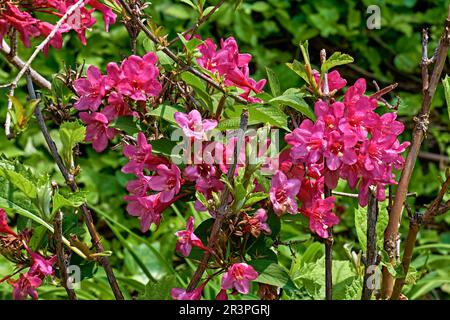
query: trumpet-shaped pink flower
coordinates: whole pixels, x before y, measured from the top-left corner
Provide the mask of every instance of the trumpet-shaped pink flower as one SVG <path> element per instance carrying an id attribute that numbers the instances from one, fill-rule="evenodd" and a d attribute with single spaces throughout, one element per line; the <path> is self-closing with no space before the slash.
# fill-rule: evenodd
<path id="1" fill-rule="evenodd" d="M 271 182 L 270 195 L 270 199 L 273 206 L 274 211 L 277 215 L 281 215 L 283 213 L 288 212 L 292 214 L 296 214 L 298 207 L 297 202 L 295 197 L 299 191 L 300 187 L 300 180 L 296 179 L 288 179 L 284 173 L 279 170 L 273 177 Z"/>
<path id="2" fill-rule="evenodd" d="M 334 90 L 338 90 L 346 86 L 347 82 L 346 80 L 342 78 L 337 70 L 336 70 L 329 72 L 327 77 L 329 90 L 330 92 Z M 314 77 L 317 84 L 319 84 L 320 80 L 320 74 L 317 70 L 313 70 Z M 324 82 L 320 84 L 321 89 L 323 89 Z"/>
<path id="3" fill-rule="evenodd" d="M 171 293 L 172 299 L 177 300 L 200 300 L 204 289 L 209 280 L 209 279 L 197 288 L 190 292 L 189 291 L 188 293 L 186 289 L 178 288 L 173 288 L 171 289 Z"/>
<path id="4" fill-rule="evenodd" d="M 13 286 L 13 300 L 25 300 L 28 295 L 32 297 L 32 299 L 37 300 L 38 296 L 36 289 L 42 285 L 42 279 L 38 276 L 27 273 L 20 275 L 19 279 L 15 280 L 8 279 L 8 283 Z"/>
<path id="5" fill-rule="evenodd" d="M 244 294 L 248 294 L 250 290 L 250 282 L 258 277 L 258 273 L 254 269 L 252 266 L 245 263 L 237 263 L 232 265 L 224 275 L 222 279 L 221 288 L 226 290 L 227 289 L 234 289 L 240 293 Z"/>
<path id="6" fill-rule="evenodd" d="M 334 205 L 336 201 L 334 197 L 329 197 L 325 199 L 318 198 L 312 202 L 312 206 L 303 208 L 301 210 L 303 214 L 309 218 L 310 222 L 310 229 L 319 236 L 323 238 L 329 238 L 329 229 L 333 226 L 339 223 L 339 219 L 333 212 Z"/>
<path id="7" fill-rule="evenodd" d="M 8 224 L 7 220 L 7 216 L 5 210 L 1 208 L 0 209 L 0 233 L 4 233 L 16 236 L 18 235 L 12 230 Z"/>
<path id="8" fill-rule="evenodd" d="M 189 114 L 185 114 L 181 112 L 177 112 L 173 115 L 176 122 L 182 129 L 184 134 L 188 137 L 199 139 L 204 139 L 206 132 L 214 129 L 217 125 L 217 121 L 208 119 L 202 120 L 201 114 L 196 110 L 192 110 Z"/>
<path id="9" fill-rule="evenodd" d="M 159 226 L 161 218 L 161 211 L 157 209 L 160 205 L 159 198 L 159 194 L 154 195 L 146 196 L 141 197 L 139 196 L 125 196 L 125 200 L 129 201 L 129 204 L 127 206 L 127 212 L 131 215 L 140 218 L 141 231 L 144 232 L 148 231 L 151 225 L 155 224 Z"/>
<path id="10" fill-rule="evenodd" d="M 31 275 L 38 276 L 42 278 L 42 279 L 46 277 L 54 274 L 54 270 L 53 266 L 56 262 L 57 257 L 55 255 L 48 259 L 44 258 L 39 253 L 31 251 L 27 246 L 26 249 L 28 253 L 32 259 L 32 264 L 28 272 Z"/>
<path id="11" fill-rule="evenodd" d="M 224 300 L 228 300 L 228 298 L 227 291 L 223 289 L 221 289 L 217 295 L 216 298 L 216 300 L 220 301 Z"/>
<path id="12" fill-rule="evenodd" d="M 211 39 L 207 39 L 197 47 L 202 55 L 202 56 L 197 59 L 198 64 L 202 67 L 212 72 L 224 77 L 225 85 L 237 87 L 245 91 L 240 96 L 252 103 L 262 102 L 260 99 L 250 96 L 251 92 L 260 93 L 265 85 L 267 80 L 263 79 L 257 82 L 249 76 L 249 69 L 248 65 L 252 58 L 250 54 L 241 54 L 234 38 L 230 37 L 224 40 L 221 40 L 221 48 L 217 51 L 217 47 Z"/>
<path id="13" fill-rule="evenodd" d="M 87 71 L 87 78 L 81 78 L 76 80 L 73 85 L 75 91 L 80 98 L 73 106 L 78 110 L 90 110 L 94 112 L 97 111 L 102 102 L 102 100 L 105 95 L 105 80 L 98 68 L 90 66 Z"/>
<path id="14" fill-rule="evenodd" d="M 101 3 L 95 0 L 89 0 L 89 5 L 91 6 L 102 13 L 105 24 L 105 29 L 107 33 L 109 31 L 109 27 L 110 25 L 115 23 L 116 21 L 116 15 L 112 10 L 112 9 Z"/>
<path id="15" fill-rule="evenodd" d="M 157 80 L 159 74 L 159 70 L 156 66 L 157 58 L 153 51 L 143 56 L 142 58 L 138 56 L 132 55 L 122 62 L 121 68 L 122 74 L 122 78 L 118 84 L 117 87 L 118 92 L 123 95 L 128 96 L 132 99 L 138 101 L 144 101 L 151 96 L 157 96 L 160 92 L 162 88 L 160 84 Z"/>
<path id="16" fill-rule="evenodd" d="M 123 149 L 123 153 L 130 161 L 123 167 L 121 171 L 125 173 L 132 173 L 136 175 L 142 174 L 144 169 L 153 170 L 160 164 L 169 164 L 168 160 L 162 157 L 157 157 L 152 154 L 152 148 L 151 144 L 147 143 L 147 139 L 144 133 L 140 132 L 137 137 L 137 145 L 125 145 Z"/>
<path id="17" fill-rule="evenodd" d="M 189 256 L 190 253 L 193 247 L 197 247 L 203 250 L 209 250 L 202 242 L 194 233 L 194 219 L 191 215 L 188 220 L 186 224 L 186 230 L 179 231 L 174 234 L 179 238 L 176 245 L 176 251 L 185 257 Z"/>
<path id="18" fill-rule="evenodd" d="M 109 128 L 109 119 L 103 113 L 95 112 L 91 113 L 83 112 L 79 114 L 80 119 L 87 125 L 86 135 L 85 140 L 92 142 L 94 148 L 97 152 L 101 152 L 106 149 L 109 140 L 113 139 L 116 136 L 117 132 L 114 128 Z"/>
<path id="19" fill-rule="evenodd" d="M 171 164 L 169 168 L 166 164 L 159 164 L 156 168 L 157 175 L 152 176 L 149 181 L 149 185 L 151 189 L 156 191 L 160 191 L 160 201 L 164 203 L 171 201 L 180 190 L 181 184 L 181 173 L 179 168 L 175 164 Z"/>

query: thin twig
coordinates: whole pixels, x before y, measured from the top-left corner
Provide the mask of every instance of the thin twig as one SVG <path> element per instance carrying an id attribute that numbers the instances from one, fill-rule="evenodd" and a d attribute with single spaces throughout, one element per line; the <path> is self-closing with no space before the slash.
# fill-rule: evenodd
<path id="1" fill-rule="evenodd" d="M 358 194 L 352 193 L 341 192 L 333 190 L 332 193 L 332 195 L 347 197 L 352 198 L 358 198 L 359 196 Z M 408 194 L 407 192 L 407 197 L 417 197 L 417 192 L 409 192 Z"/>
<path id="2" fill-rule="evenodd" d="M 441 189 L 437 196 L 427 209 L 423 217 L 417 214 L 410 219 L 410 224 L 406 241 L 402 260 L 403 276 L 396 279 L 391 298 L 393 300 L 399 299 L 403 286 L 404 286 L 406 277 L 408 273 L 418 233 L 422 225 L 432 222 L 433 218 L 438 215 L 447 212 L 450 208 L 450 201 L 447 201 L 444 206 L 441 206 L 442 199 L 447 192 L 450 186 L 450 170 L 447 170 L 447 177 L 445 181 L 442 185 Z"/>
<path id="3" fill-rule="evenodd" d="M 65 166 L 61 157 L 58 152 L 56 145 L 50 135 L 46 125 L 39 105 L 37 105 L 34 114 L 37 120 L 38 125 L 43 135 L 52 156 L 65 180 L 66 183 L 74 193 L 78 190 L 78 186 L 74 178 L 69 172 L 69 171 Z M 91 237 L 93 245 L 96 247 L 98 253 L 104 252 L 104 248 L 101 242 L 93 221 L 92 215 L 85 202 L 81 206 L 83 213 L 85 222 Z M 108 259 L 106 256 L 99 256 L 98 259 L 105 270 L 109 282 L 116 299 L 120 300 L 124 299 L 119 287 Z M 28 74 L 27 79 L 27 85 L 30 97 L 36 100 L 36 94 L 34 90 L 31 77 Z"/>
<path id="4" fill-rule="evenodd" d="M 227 93 L 223 87 L 208 76 L 190 66 L 185 62 L 178 57 L 169 49 L 161 43 L 161 42 L 150 30 L 141 20 L 139 17 L 136 17 L 133 11 L 128 3 L 124 0 L 118 0 L 127 13 L 131 16 L 132 19 L 135 19 L 136 23 L 147 36 L 153 42 L 160 47 L 160 49 L 174 61 L 183 69 L 187 71 L 196 76 L 210 85 L 223 93 L 225 93 L 239 103 L 246 105 L 249 102 L 240 96 Z"/>
<path id="5" fill-rule="evenodd" d="M 53 29 L 45 39 L 37 46 L 35 50 L 30 57 L 22 67 L 12 83 L 11 84 L 10 89 L 9 96 L 14 96 L 14 91 L 18 84 L 20 80 L 24 75 L 27 71 L 36 57 L 53 38 L 71 14 L 84 5 L 85 0 L 80 0 L 73 5 L 72 5 L 60 19 L 56 24 Z M 12 100 L 9 99 L 8 104 L 8 111 L 6 116 L 5 127 L 5 133 L 8 138 L 13 137 L 10 129 L 11 121 Z"/>
<path id="6" fill-rule="evenodd" d="M 366 237 L 367 237 L 365 266 L 363 287 L 361 300 L 371 300 L 373 289 L 369 286 L 368 279 L 372 276 L 373 272 L 373 266 L 375 266 L 377 261 L 377 245 L 376 228 L 378 213 L 378 201 L 374 194 L 374 190 L 371 188 L 368 195 L 367 220 L 367 226 Z"/>
<path id="7" fill-rule="evenodd" d="M 63 215 L 60 209 L 56 214 L 54 221 L 54 236 L 56 251 L 57 260 L 60 273 L 60 276 L 62 285 L 66 291 L 68 296 L 70 300 L 78 300 L 74 289 L 69 286 L 65 255 L 64 250 L 62 239 L 62 223 Z"/>
<path id="8" fill-rule="evenodd" d="M 228 209 L 228 200 L 230 193 L 229 187 L 225 183 L 225 188 L 221 195 L 221 204 L 217 211 L 216 218 L 212 227 L 211 233 L 209 238 L 208 245 L 209 250 L 204 251 L 202 259 L 190 282 L 186 291 L 190 292 L 196 288 L 200 280 L 208 265 L 208 263 L 215 245 L 224 219 L 227 215 Z M 244 141 L 244 136 L 247 129 L 249 115 L 248 110 L 244 109 L 242 112 L 240 120 L 240 128 L 238 132 L 238 138 L 234 150 L 234 155 L 233 162 L 230 166 L 227 173 L 227 178 L 230 183 L 233 179 L 239 156 L 239 152 Z"/>
<path id="9" fill-rule="evenodd" d="M 416 125 L 413 131 L 413 136 L 412 141 L 398 185 L 389 219 L 388 225 L 385 231 L 384 238 L 385 249 L 389 256 L 391 265 L 396 264 L 396 258 L 398 230 L 409 184 L 422 142 L 428 129 L 431 103 L 440 80 L 443 68 L 448 54 L 449 47 L 450 7 L 445 24 L 443 33 L 436 51 L 434 60 L 435 62 L 431 77 L 428 76 L 428 69 L 429 61 L 427 55 L 428 36 L 424 30 L 423 45 L 422 70 L 423 96 L 422 107 L 419 116 L 415 118 Z M 386 299 L 391 296 L 394 284 L 394 280 L 387 267 L 383 267 L 382 298 Z"/>

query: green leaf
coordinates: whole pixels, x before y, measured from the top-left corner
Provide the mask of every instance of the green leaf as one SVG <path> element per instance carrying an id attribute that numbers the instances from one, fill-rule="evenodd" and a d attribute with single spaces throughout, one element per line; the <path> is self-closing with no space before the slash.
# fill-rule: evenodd
<path id="1" fill-rule="evenodd" d="M 304 59 L 305 65 L 310 65 L 310 61 L 309 52 L 308 47 L 309 49 L 309 44 L 308 40 L 307 40 L 302 43 L 300 43 L 300 48 Z"/>
<path id="2" fill-rule="evenodd" d="M 321 68 L 321 72 L 322 74 L 326 72 L 334 67 L 341 65 L 352 63 L 354 60 L 351 56 L 347 54 L 343 54 L 340 52 L 335 52 L 322 64 Z"/>
<path id="3" fill-rule="evenodd" d="M 271 103 L 278 104 L 287 105 L 298 111 L 302 114 L 313 120 L 315 120 L 315 116 L 308 104 L 304 101 L 301 95 L 287 94 L 281 96 L 273 98 L 268 102 Z"/>
<path id="4" fill-rule="evenodd" d="M 171 295 L 171 289 L 176 287 L 177 285 L 176 277 L 173 275 L 167 275 L 158 281 L 149 281 L 146 286 L 145 290 L 145 294 L 143 298 L 145 300 L 166 300 L 170 299 Z"/>
<path id="5" fill-rule="evenodd" d="M 86 202 L 87 192 L 77 191 L 79 192 L 73 193 L 72 193 L 67 196 L 62 195 L 58 190 L 54 195 L 53 198 L 52 214 L 53 214 L 63 207 L 77 208 L 81 206 L 82 204 Z"/>
<path id="6" fill-rule="evenodd" d="M 287 66 L 298 75 L 308 84 L 309 84 L 309 79 L 307 73 L 306 73 L 304 64 L 296 60 L 295 60 L 291 63 L 286 63 Z"/>
<path id="7" fill-rule="evenodd" d="M 73 148 L 79 143 L 84 142 L 86 132 L 86 128 L 78 121 L 72 122 L 65 122 L 60 126 L 59 133 L 62 145 L 60 152 L 63 160 L 66 165 L 70 168 L 74 168 L 73 152 Z"/>
<path id="8" fill-rule="evenodd" d="M 176 105 L 172 106 L 173 105 L 161 105 L 155 109 L 151 110 L 148 114 L 149 115 L 163 119 L 171 123 L 175 124 L 176 122 L 174 118 L 174 114 L 177 112 L 185 112 L 184 108 L 180 106 Z"/>
<path id="9" fill-rule="evenodd" d="M 132 135 L 133 135 L 141 131 L 138 127 L 134 117 L 132 116 L 122 116 L 118 118 L 115 121 L 109 125 L 112 127 L 123 131 L 127 134 Z"/>
<path id="10" fill-rule="evenodd" d="M 24 106 L 16 97 L 12 96 L 7 96 L 12 103 L 14 108 L 12 111 L 9 111 L 14 125 L 18 132 L 22 132 L 27 128 L 29 120 L 33 114 L 34 111 L 40 101 L 40 99 L 31 100 Z"/>
<path id="11" fill-rule="evenodd" d="M 296 286 L 293 282 L 289 275 L 288 271 L 283 267 L 269 260 L 253 260 L 248 263 L 252 265 L 259 275 L 254 281 L 271 285 L 283 288 L 287 290 L 298 290 Z"/>
<path id="12" fill-rule="evenodd" d="M 447 105 L 447 110 L 450 118 L 450 78 L 447 74 L 444 79 L 442 81 L 444 88 L 445 97 Z"/>
<path id="13" fill-rule="evenodd" d="M 263 192 L 255 192 L 257 193 L 253 193 L 248 196 L 246 201 L 244 207 L 249 207 L 267 198 L 268 198 L 268 194 Z"/>
<path id="14" fill-rule="evenodd" d="M 272 126 L 289 130 L 287 127 L 287 115 L 277 108 L 278 107 L 267 105 L 269 106 L 258 106 L 256 105 L 249 109 L 249 118 L 255 121 L 259 121 L 261 123 L 268 123 Z"/>
<path id="15" fill-rule="evenodd" d="M 189 72 L 183 72 L 180 77 L 187 84 L 191 86 L 195 89 L 199 90 L 206 93 L 206 86 L 204 82 L 196 76 Z"/>
<path id="16" fill-rule="evenodd" d="M 277 96 L 280 95 L 281 92 L 279 79 L 273 70 L 267 67 L 266 66 L 266 71 L 268 76 L 268 80 L 270 85 L 271 91 L 273 96 Z"/>
<path id="17" fill-rule="evenodd" d="M 357 235 L 361 250 L 365 252 L 367 247 L 367 208 L 359 207 L 355 209 L 355 226 Z M 388 222 L 387 202 L 385 201 L 379 203 L 379 210 L 378 214 L 376 227 L 377 243 L 377 248 L 381 249 L 384 245 L 384 231 L 387 226 Z"/>
<path id="18" fill-rule="evenodd" d="M 13 171 L 1 168 L 0 169 L 0 175 L 4 176 L 10 182 L 21 191 L 29 198 L 34 200 L 37 196 L 37 189 L 35 184 L 26 177 L 20 173 Z"/>

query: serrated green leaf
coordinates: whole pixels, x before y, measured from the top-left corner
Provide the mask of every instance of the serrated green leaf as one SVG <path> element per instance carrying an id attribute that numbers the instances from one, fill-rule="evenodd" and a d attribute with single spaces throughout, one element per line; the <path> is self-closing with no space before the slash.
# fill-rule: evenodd
<path id="1" fill-rule="evenodd" d="M 279 96 L 281 92 L 279 79 L 273 70 L 267 67 L 266 66 L 266 70 L 268 78 L 269 83 L 271 90 L 273 96 Z"/>
<path id="2" fill-rule="evenodd" d="M 75 193 L 72 193 L 68 195 L 63 195 L 58 191 L 54 194 L 53 199 L 52 214 L 53 214 L 63 207 L 77 208 L 81 206 L 82 204 L 86 202 L 87 193 L 85 192 L 79 191 Z"/>
<path id="3" fill-rule="evenodd" d="M 291 63 L 286 63 L 287 66 L 298 75 L 308 84 L 309 84 L 309 79 L 307 73 L 306 73 L 304 64 L 296 60 L 295 60 Z"/>
<path id="4" fill-rule="evenodd" d="M 285 114 L 279 109 L 277 107 L 268 105 L 269 106 L 253 106 L 249 110 L 249 119 L 252 119 L 254 121 L 258 121 L 262 123 L 268 123 L 272 126 L 289 130 L 287 127 L 287 115 Z"/>
<path id="5" fill-rule="evenodd" d="M 78 120 L 73 122 L 66 122 L 61 125 L 59 131 L 60 138 L 62 145 L 60 153 L 63 160 L 67 167 L 72 168 L 74 167 L 73 152 L 73 148 L 79 143 L 83 142 L 85 138 L 86 129 Z"/>
<path id="6" fill-rule="evenodd" d="M 326 72 L 334 67 L 341 65 L 352 63 L 354 60 L 351 56 L 347 54 L 343 54 L 340 52 L 335 52 L 322 64 L 321 68 L 321 72 L 322 74 Z"/>
<path id="7" fill-rule="evenodd" d="M 253 193 L 248 196 L 246 201 L 244 207 L 248 207 L 253 205 L 267 198 L 268 198 L 268 194 L 267 194 L 263 192 L 255 192 L 257 193 Z"/>
<path id="8" fill-rule="evenodd" d="M 175 119 L 174 118 L 174 114 L 177 112 L 185 112 L 185 109 L 180 106 L 176 105 L 161 105 L 155 109 L 151 110 L 148 114 L 149 115 L 163 119 L 171 123 L 176 123 Z"/>
<path id="9" fill-rule="evenodd" d="M 264 260 L 255 260 L 249 261 L 249 264 L 252 265 L 259 275 L 254 281 L 271 285 L 282 288 L 286 290 L 297 290 L 296 286 L 290 277 L 288 271 L 283 267 L 277 264 L 270 260 Z"/>
<path id="10" fill-rule="evenodd" d="M 110 127 L 118 129 L 124 131 L 126 134 L 133 135 L 141 131 L 138 127 L 134 117 L 132 116 L 122 116 L 118 118 L 115 121 L 110 124 Z"/>
<path id="11" fill-rule="evenodd" d="M 270 100 L 269 103 L 287 105 L 298 111 L 302 114 L 313 120 L 315 120 L 315 115 L 309 106 L 303 99 L 300 95 L 287 94 L 277 97 L 276 97 Z"/>

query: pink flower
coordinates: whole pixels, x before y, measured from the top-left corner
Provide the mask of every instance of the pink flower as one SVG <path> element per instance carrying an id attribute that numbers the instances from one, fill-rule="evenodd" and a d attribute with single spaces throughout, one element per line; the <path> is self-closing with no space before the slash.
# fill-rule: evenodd
<path id="1" fill-rule="evenodd" d="M 212 72 L 224 77 L 226 87 L 227 86 L 235 86 L 245 91 L 240 96 L 252 103 L 262 102 L 260 99 L 250 96 L 251 92 L 260 93 L 265 85 L 267 80 L 264 79 L 257 82 L 249 76 L 249 69 L 248 65 L 252 58 L 250 54 L 240 54 L 236 41 L 233 37 L 230 37 L 225 40 L 221 39 L 221 49 L 217 50 L 217 47 L 211 39 L 207 39 L 197 47 L 202 55 L 202 56 L 197 59 L 198 64 L 202 67 Z"/>
<path id="2" fill-rule="evenodd" d="M 216 300 L 228 300 L 227 291 L 223 289 L 221 289 L 217 295 L 216 298 Z"/>
<path id="3" fill-rule="evenodd" d="M 187 292 L 186 289 L 179 288 L 175 288 L 171 289 L 171 293 L 172 299 L 177 300 L 200 300 L 202 295 L 203 290 L 205 286 L 209 280 L 207 280 L 207 281 L 197 288 L 190 292 Z"/>
<path id="4" fill-rule="evenodd" d="M 97 111 L 99 107 L 102 102 L 102 99 L 105 95 L 105 80 L 98 68 L 90 66 L 87 71 L 87 78 L 82 78 L 78 79 L 74 82 L 73 86 L 76 92 L 80 97 L 78 101 L 73 106 L 78 110 L 90 110 L 94 112 Z"/>
<path id="5" fill-rule="evenodd" d="M 114 128 L 108 128 L 109 120 L 103 113 L 95 112 L 91 113 L 83 112 L 79 114 L 80 119 L 87 125 L 86 135 L 85 140 L 93 142 L 93 147 L 97 152 L 101 152 L 106 149 L 109 140 L 113 139 L 116 136 L 117 132 Z"/>
<path id="6" fill-rule="evenodd" d="M 120 94 L 116 92 L 111 92 L 108 98 L 108 105 L 103 109 L 103 113 L 106 114 L 109 119 L 115 119 L 121 116 L 129 116 L 133 115 L 133 113 L 128 105 Z"/>
<path id="7" fill-rule="evenodd" d="M 42 282 L 41 278 L 35 275 L 31 275 L 27 273 L 25 274 L 21 274 L 18 280 L 15 281 L 10 279 L 8 281 L 9 284 L 13 286 L 13 300 L 24 300 L 29 294 L 34 300 L 38 300 L 38 294 L 36 289 L 41 286 Z"/>
<path id="8" fill-rule="evenodd" d="M 217 120 L 207 120 L 209 119 L 202 120 L 201 114 L 196 110 L 192 110 L 189 114 L 185 114 L 181 112 L 177 112 L 173 115 L 176 122 L 182 129 L 184 133 L 187 137 L 191 137 L 197 139 L 205 139 L 205 133 L 213 129 L 217 126 Z"/>
<path id="9" fill-rule="evenodd" d="M 142 173 L 143 170 L 149 167 L 149 163 L 153 160 L 152 149 L 152 145 L 147 143 L 147 139 L 144 133 L 140 132 L 137 137 L 137 145 L 125 145 L 123 149 L 123 153 L 130 161 L 122 168 L 122 172 L 127 173 Z"/>
<path id="10" fill-rule="evenodd" d="M 162 88 L 160 83 L 156 80 L 159 74 L 159 70 L 156 66 L 157 58 L 153 51 L 143 56 L 142 58 L 138 56 L 132 55 L 122 62 L 121 68 L 122 74 L 122 78 L 118 84 L 117 87 L 118 92 L 123 95 L 128 96 L 132 99 L 138 101 L 144 101 L 151 96 L 157 96 L 160 92 Z"/>
<path id="11" fill-rule="evenodd" d="M 336 70 L 329 72 L 327 77 L 329 90 L 330 92 L 334 90 L 338 90 L 346 86 L 347 82 L 346 80 L 342 78 L 337 70 Z M 317 70 L 313 70 L 314 77 L 317 84 L 319 84 L 320 80 L 320 74 Z M 323 84 L 322 82 L 320 86 L 322 90 L 323 88 Z"/>
<path id="12" fill-rule="evenodd" d="M 254 269 L 253 267 L 245 263 L 237 263 L 232 265 L 224 275 L 222 279 L 221 288 L 226 290 L 227 289 L 235 289 L 239 292 L 243 294 L 248 294 L 250 290 L 250 281 L 254 280 L 258 277 L 258 273 Z"/>
<path id="13" fill-rule="evenodd" d="M 287 143 L 293 146 L 291 149 L 291 157 L 295 160 L 310 163 L 316 163 L 321 159 L 326 141 L 324 138 L 324 122 L 320 121 L 314 124 L 311 120 L 307 119 L 301 123 L 300 127 L 295 129 L 293 132 L 286 135 L 285 139 Z"/>
<path id="14" fill-rule="evenodd" d="M 7 220 L 7 216 L 5 210 L 1 208 L 0 209 L 0 233 L 4 233 L 9 234 L 15 236 L 17 236 L 17 234 L 12 230 L 8 224 Z"/>
<path id="15" fill-rule="evenodd" d="M 273 177 L 271 182 L 270 195 L 270 199 L 273 206 L 274 211 L 278 216 L 285 212 L 288 212 L 292 214 L 296 214 L 298 209 L 297 202 L 295 196 L 299 192 L 300 186 L 300 180 L 296 179 L 288 179 L 284 173 L 279 170 Z"/>
<path id="16" fill-rule="evenodd" d="M 186 230 L 179 231 L 174 234 L 179 238 L 176 245 L 176 251 L 185 257 L 189 256 L 193 246 L 200 248 L 203 250 L 209 250 L 209 248 L 205 247 L 202 242 L 194 233 L 194 219 L 191 215 L 188 220 L 186 224 Z"/>
<path id="17" fill-rule="evenodd" d="M 160 207 L 159 194 L 154 195 L 146 196 L 125 196 L 125 200 L 130 202 L 127 206 L 127 212 L 131 215 L 140 218 L 141 231 L 144 232 L 148 231 L 151 225 L 155 224 L 159 226 L 161 218 L 161 210 L 157 207 Z"/>
<path id="18" fill-rule="evenodd" d="M 110 24 L 114 24 L 116 21 L 116 15 L 110 8 L 99 2 L 95 0 L 89 0 L 89 5 L 101 12 L 102 12 L 105 25 L 106 32 L 110 31 L 109 30 L 109 26 Z"/>
<path id="19" fill-rule="evenodd" d="M 144 196 L 148 193 L 147 192 L 151 190 L 149 183 L 151 177 L 150 176 L 146 176 L 141 173 L 139 173 L 136 180 L 129 181 L 127 185 L 127 191 L 134 195 L 140 196 Z"/>
<path id="20" fill-rule="evenodd" d="M 324 238 L 328 238 L 329 234 L 328 230 L 334 225 L 339 224 L 339 218 L 331 211 L 334 207 L 335 201 L 336 201 L 334 197 L 329 197 L 325 199 L 318 198 L 314 200 L 311 207 L 301 208 L 302 213 L 310 219 L 310 229 L 321 237 Z"/>
<path id="21" fill-rule="evenodd" d="M 34 276 L 38 276 L 43 279 L 47 276 L 53 275 L 54 274 L 54 270 L 53 266 L 55 263 L 57 258 L 56 255 L 55 255 L 48 259 L 46 259 L 39 254 L 39 253 L 31 251 L 27 246 L 25 247 L 32 260 L 32 264 L 28 272 L 29 274 Z"/>
<path id="22" fill-rule="evenodd" d="M 152 176 L 149 181 L 149 185 L 151 189 L 156 191 L 160 191 L 160 201 L 164 203 L 171 201 L 180 190 L 181 184 L 181 173 L 179 169 L 175 164 L 171 164 L 170 168 L 164 164 L 159 164 L 156 168 L 157 175 Z"/>
<path id="23" fill-rule="evenodd" d="M 267 223 L 268 215 L 267 217 L 267 212 L 265 209 L 261 208 L 256 211 L 256 212 L 253 217 L 248 216 L 244 216 L 244 220 L 246 224 L 244 226 L 244 231 L 247 232 L 251 233 L 254 237 L 258 237 L 260 234 L 262 232 L 268 235 L 270 235 L 272 231 Z"/>

